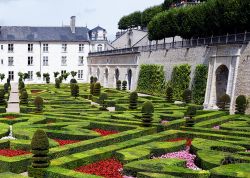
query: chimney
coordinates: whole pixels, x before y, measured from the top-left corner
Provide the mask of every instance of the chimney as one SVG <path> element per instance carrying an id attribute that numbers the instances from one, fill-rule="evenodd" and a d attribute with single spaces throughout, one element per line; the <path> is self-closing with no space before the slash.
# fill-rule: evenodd
<path id="1" fill-rule="evenodd" d="M 76 16 L 72 16 L 71 19 L 70 24 L 71 32 L 74 34 L 76 30 L 75 24 L 76 22 Z"/>

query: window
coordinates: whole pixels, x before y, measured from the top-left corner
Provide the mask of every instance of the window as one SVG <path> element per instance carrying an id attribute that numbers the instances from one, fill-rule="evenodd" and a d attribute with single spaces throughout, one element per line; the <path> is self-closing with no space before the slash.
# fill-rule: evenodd
<path id="1" fill-rule="evenodd" d="M 43 44 L 43 52 L 48 52 L 48 44 Z"/>
<path id="2" fill-rule="evenodd" d="M 67 64 L 67 57 L 66 56 L 62 56 L 61 63 L 62 66 L 66 66 Z"/>
<path id="3" fill-rule="evenodd" d="M 14 52 L 14 44 L 8 44 L 8 52 Z"/>
<path id="4" fill-rule="evenodd" d="M 83 70 L 78 70 L 78 79 L 83 79 Z"/>
<path id="5" fill-rule="evenodd" d="M 43 56 L 43 66 L 48 66 L 48 56 Z"/>
<path id="6" fill-rule="evenodd" d="M 62 75 L 66 73 L 66 70 L 61 70 L 61 75 Z"/>
<path id="7" fill-rule="evenodd" d="M 67 52 L 67 44 L 62 44 L 62 52 Z"/>
<path id="8" fill-rule="evenodd" d="M 2 66 L 4 63 L 2 58 L 1 61 Z"/>
<path id="9" fill-rule="evenodd" d="M 14 71 L 9 71 L 8 73 L 8 77 L 12 82 L 14 79 Z"/>
<path id="10" fill-rule="evenodd" d="M 28 44 L 28 52 L 33 52 L 33 44 Z"/>
<path id="11" fill-rule="evenodd" d="M 97 52 L 103 51 L 103 47 L 100 43 L 97 47 Z"/>
<path id="12" fill-rule="evenodd" d="M 79 44 L 79 52 L 84 52 L 84 44 Z"/>
<path id="13" fill-rule="evenodd" d="M 34 57 L 30 56 L 28 58 L 28 66 L 32 66 L 33 64 L 33 58 Z"/>
<path id="14" fill-rule="evenodd" d="M 1 50 L 3 50 L 3 45 L 1 45 Z"/>
<path id="15" fill-rule="evenodd" d="M 33 80 L 33 71 L 28 71 L 28 80 Z"/>
<path id="16" fill-rule="evenodd" d="M 13 66 L 14 64 L 14 58 L 12 57 L 8 57 L 8 66 Z"/>
<path id="17" fill-rule="evenodd" d="M 79 66 L 83 66 L 84 64 L 84 57 L 83 56 L 79 56 Z"/>

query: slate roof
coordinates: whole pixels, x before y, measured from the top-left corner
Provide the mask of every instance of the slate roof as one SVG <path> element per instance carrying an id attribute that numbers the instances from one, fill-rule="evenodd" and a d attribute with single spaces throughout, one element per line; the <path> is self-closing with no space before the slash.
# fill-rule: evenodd
<path id="1" fill-rule="evenodd" d="M 96 27 L 89 31 L 92 32 L 96 32 L 100 30 L 106 31 L 107 30 L 99 26 Z"/>
<path id="2" fill-rule="evenodd" d="M 32 41 L 36 42 L 49 41 L 78 42 L 85 41 L 89 41 L 89 34 L 88 36 L 89 29 L 85 27 L 76 27 L 76 33 L 72 34 L 70 27 L 38 27 L 18 26 L 3 26 L 1 27 L 0 28 L 0 41 Z"/>

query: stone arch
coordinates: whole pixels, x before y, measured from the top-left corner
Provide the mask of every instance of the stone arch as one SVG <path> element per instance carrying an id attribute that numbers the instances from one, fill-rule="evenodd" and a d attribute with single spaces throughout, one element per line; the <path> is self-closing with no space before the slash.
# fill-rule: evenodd
<path id="1" fill-rule="evenodd" d="M 108 87 L 108 84 L 109 72 L 108 68 L 105 68 L 104 77 L 104 86 L 107 87 Z"/>
<path id="2" fill-rule="evenodd" d="M 216 73 L 216 100 L 218 101 L 219 98 L 223 95 L 227 93 L 227 87 L 228 83 L 229 71 L 228 67 L 225 65 L 221 65 L 217 68 Z"/>
<path id="3" fill-rule="evenodd" d="M 98 66 L 97 71 L 97 78 L 99 81 L 100 77 L 100 68 Z"/>
<path id="4" fill-rule="evenodd" d="M 117 82 L 118 81 L 120 76 L 120 72 L 118 68 L 116 68 L 115 71 L 115 82 Z"/>
<path id="5" fill-rule="evenodd" d="M 128 89 L 131 90 L 132 84 L 132 76 L 133 78 L 132 74 L 132 70 L 130 69 L 129 68 L 127 72 L 128 80 Z"/>

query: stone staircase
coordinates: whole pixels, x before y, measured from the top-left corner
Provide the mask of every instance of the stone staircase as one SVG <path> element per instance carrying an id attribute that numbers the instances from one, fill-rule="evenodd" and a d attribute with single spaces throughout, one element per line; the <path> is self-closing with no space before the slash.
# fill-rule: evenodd
<path id="1" fill-rule="evenodd" d="M 12 112 L 10 113 L 20 113 L 20 108 L 19 101 L 20 103 L 18 89 L 18 84 L 16 83 L 12 83 L 11 86 L 11 90 L 9 99 L 8 103 L 8 107 L 6 108 L 6 112 L 8 113 Z"/>

